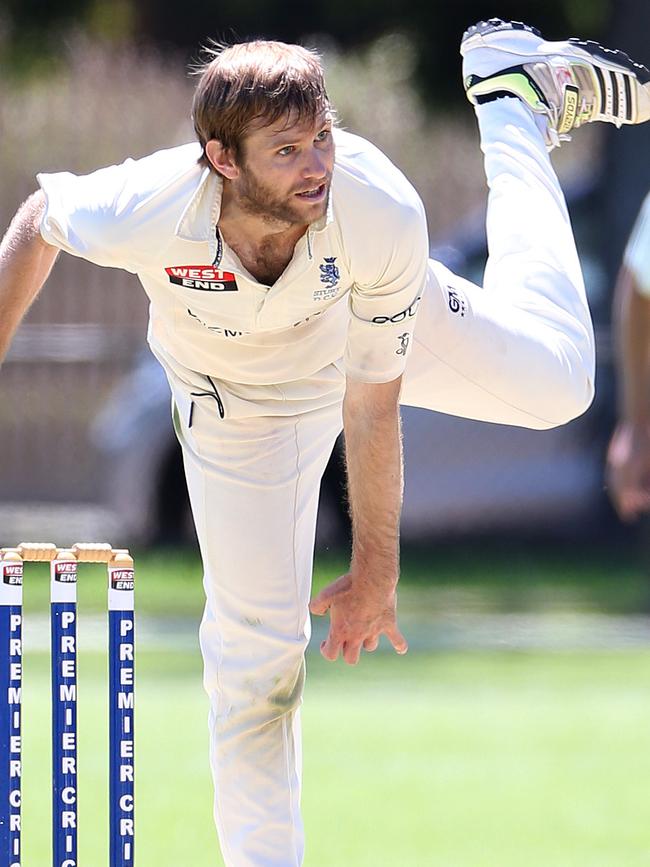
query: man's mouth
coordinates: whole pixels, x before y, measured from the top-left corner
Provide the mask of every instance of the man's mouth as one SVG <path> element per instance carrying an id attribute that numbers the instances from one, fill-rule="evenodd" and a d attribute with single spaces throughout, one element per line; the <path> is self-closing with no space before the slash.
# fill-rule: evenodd
<path id="1" fill-rule="evenodd" d="M 311 189 L 296 193 L 296 197 L 297 196 L 304 199 L 317 201 L 318 200 L 325 195 L 326 189 L 326 185 L 327 184 L 323 183 L 318 186 Z"/>

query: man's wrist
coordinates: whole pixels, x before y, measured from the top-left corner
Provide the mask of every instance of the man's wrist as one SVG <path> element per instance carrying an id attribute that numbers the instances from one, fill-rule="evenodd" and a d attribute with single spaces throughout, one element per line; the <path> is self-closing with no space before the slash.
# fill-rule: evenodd
<path id="1" fill-rule="evenodd" d="M 387 557 L 376 554 L 372 556 L 359 556 L 353 553 L 350 569 L 350 577 L 353 582 L 364 580 L 370 580 L 373 585 L 387 589 L 394 589 L 397 585 L 399 578 L 399 556 L 392 555 Z"/>

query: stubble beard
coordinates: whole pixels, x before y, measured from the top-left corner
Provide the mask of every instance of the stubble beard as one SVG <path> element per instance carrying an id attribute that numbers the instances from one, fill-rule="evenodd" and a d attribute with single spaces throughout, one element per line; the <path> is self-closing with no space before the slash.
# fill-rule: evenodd
<path id="1" fill-rule="evenodd" d="M 308 225 L 321 219 L 326 213 L 329 200 L 331 177 L 326 178 L 327 195 L 324 201 L 312 209 L 314 214 L 310 214 L 286 198 L 281 198 L 257 179 L 249 169 L 244 169 L 241 174 L 237 192 L 238 202 L 243 211 L 251 216 L 261 218 L 264 222 L 276 224 L 280 223 L 287 226 Z"/>

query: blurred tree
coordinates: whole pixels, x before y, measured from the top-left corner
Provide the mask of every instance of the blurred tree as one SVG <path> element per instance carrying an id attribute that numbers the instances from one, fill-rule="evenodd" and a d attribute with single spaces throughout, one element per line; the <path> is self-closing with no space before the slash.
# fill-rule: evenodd
<path id="1" fill-rule="evenodd" d="M 314 34 L 326 34 L 344 47 L 360 46 L 387 31 L 403 32 L 414 42 L 418 56 L 416 75 L 426 100 L 434 104 L 457 98 L 460 67 L 458 52 L 460 38 L 465 28 L 476 20 L 496 15 L 508 19 L 519 19 L 523 13 L 521 0 L 459 0 L 454 4 L 420 0 L 353 0 L 331 0 L 326 4 L 305 4 L 300 0 L 223 0 L 217 6 L 210 0 L 168 0 L 162 7 L 158 0 L 140 0 L 137 5 L 138 29 L 160 42 L 167 42 L 192 51 L 208 36 L 226 40 L 259 36 L 297 41 Z M 614 0 L 527 0 L 525 12 L 526 21 L 540 28 L 552 38 L 560 38 L 573 31 L 589 37 L 596 37 L 601 33 Z"/>
<path id="2" fill-rule="evenodd" d="M 297 41 L 314 34 L 325 34 L 344 47 L 362 46 L 386 31 L 403 32 L 413 40 L 418 53 L 417 76 L 427 100 L 435 104 L 458 96 L 459 61 L 458 50 L 460 36 L 467 25 L 479 19 L 496 15 L 506 18 L 525 18 L 553 38 L 564 36 L 569 31 L 592 37 L 600 35 L 616 2 L 612 0 L 528 0 L 523 11 L 521 0 L 459 0 L 454 5 L 433 0 L 361 0 L 331 0 L 326 4 L 306 4 L 298 0 L 222 0 L 217 5 L 211 0 L 88 0 L 0 0 L 0 22 L 9 36 L 4 41 L 4 61 L 23 68 L 47 54 L 54 55 L 62 32 L 73 26 L 84 28 L 105 39 L 114 40 L 134 36 L 181 48 L 190 57 L 208 37 L 228 40 L 261 36 Z"/>
<path id="3" fill-rule="evenodd" d="M 133 0 L 58 0 L 55 4 L 45 0 L 0 0 L 0 62 L 4 71 L 20 75 L 48 75 L 61 55 L 61 43 L 72 30 L 81 30 L 96 38 L 113 42 L 121 42 L 131 39 L 135 33 L 136 20 Z"/>
<path id="4" fill-rule="evenodd" d="M 114 42 L 121 42 L 133 37 L 136 32 L 136 19 L 134 7 L 131 0 L 92 0 L 86 13 L 86 26 L 90 35 Z"/>

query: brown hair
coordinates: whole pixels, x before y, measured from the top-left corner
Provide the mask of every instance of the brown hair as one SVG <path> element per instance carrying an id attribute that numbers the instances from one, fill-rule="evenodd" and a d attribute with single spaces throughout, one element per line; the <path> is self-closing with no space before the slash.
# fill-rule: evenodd
<path id="1" fill-rule="evenodd" d="M 300 46 L 273 41 L 258 40 L 225 47 L 207 48 L 208 60 L 194 71 L 200 76 L 194 97 L 192 114 L 195 131 L 204 151 L 200 161 L 205 165 L 210 165 L 205 154 L 205 144 L 212 139 L 219 140 L 224 147 L 231 149 L 235 158 L 241 157 L 243 139 L 251 124 L 257 119 L 262 119 L 270 125 L 289 113 L 298 122 L 313 120 L 324 110 L 329 110 L 330 106 L 324 82 L 322 65 L 317 53 Z"/>

